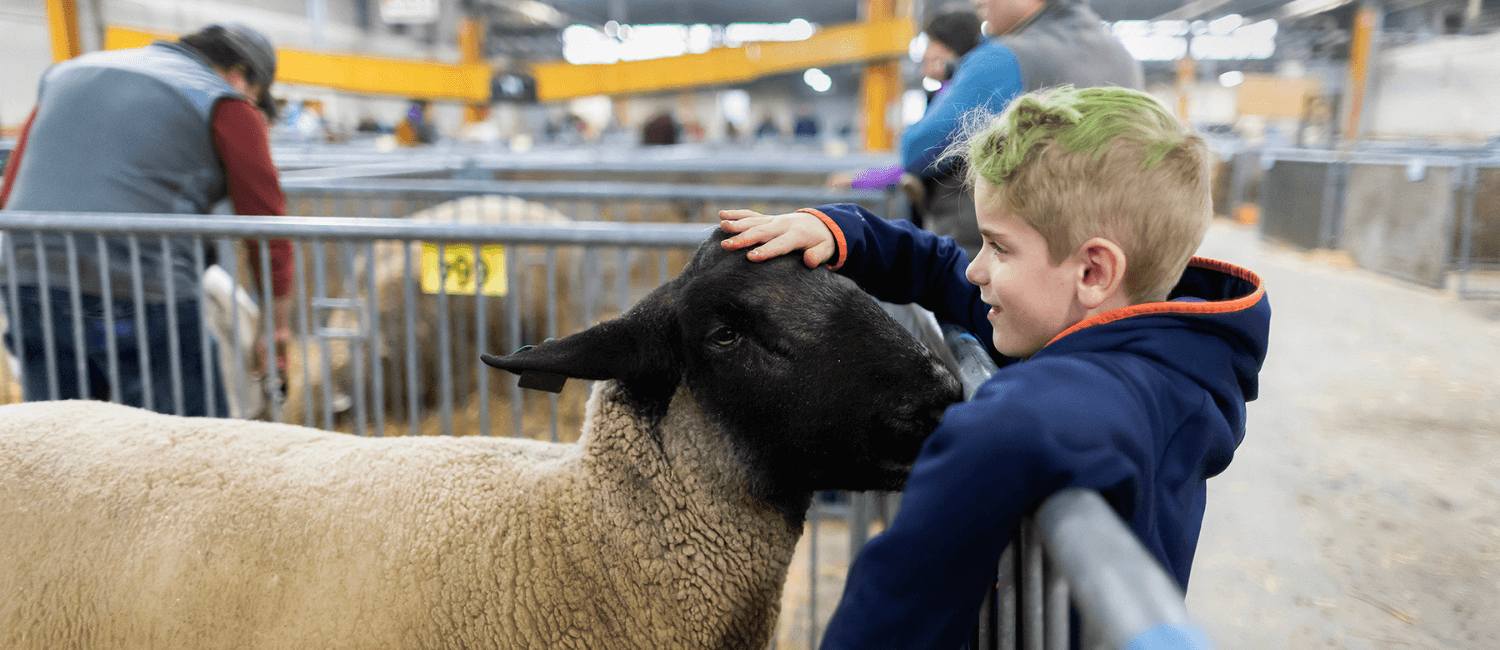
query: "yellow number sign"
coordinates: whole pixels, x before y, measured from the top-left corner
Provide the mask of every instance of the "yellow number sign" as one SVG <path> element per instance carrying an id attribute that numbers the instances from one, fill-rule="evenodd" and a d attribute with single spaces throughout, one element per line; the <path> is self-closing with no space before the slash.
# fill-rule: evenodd
<path id="1" fill-rule="evenodd" d="M 480 257 L 476 261 L 472 245 L 459 244 L 443 246 L 443 256 L 439 256 L 439 245 L 434 243 L 422 243 L 421 284 L 424 293 L 433 294 L 439 293 L 444 285 L 448 294 L 475 295 L 480 292 L 490 296 L 504 296 L 507 290 L 505 271 L 504 247 L 500 245 L 486 245 L 480 247 Z"/>

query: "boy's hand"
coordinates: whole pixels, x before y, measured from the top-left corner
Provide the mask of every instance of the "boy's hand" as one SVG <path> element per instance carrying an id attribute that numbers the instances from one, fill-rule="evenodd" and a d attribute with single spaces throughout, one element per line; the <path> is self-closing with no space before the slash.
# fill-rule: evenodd
<path id="1" fill-rule="evenodd" d="M 811 269 L 830 260 L 838 251 L 834 235 L 822 221 L 811 214 L 800 212 L 777 215 L 765 215 L 749 210 L 720 210 L 721 229 L 735 236 L 723 240 L 722 245 L 725 250 L 737 250 L 758 245 L 747 253 L 748 260 L 759 262 L 796 250 L 803 250 L 803 263 Z"/>

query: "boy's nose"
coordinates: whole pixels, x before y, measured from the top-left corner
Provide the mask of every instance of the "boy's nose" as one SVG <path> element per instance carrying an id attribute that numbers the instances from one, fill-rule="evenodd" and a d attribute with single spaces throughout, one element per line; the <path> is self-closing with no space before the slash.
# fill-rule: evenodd
<path id="1" fill-rule="evenodd" d="M 980 268 L 978 257 L 970 261 L 965 270 L 965 277 L 972 283 L 976 285 L 984 285 L 984 279 L 983 274 Z"/>

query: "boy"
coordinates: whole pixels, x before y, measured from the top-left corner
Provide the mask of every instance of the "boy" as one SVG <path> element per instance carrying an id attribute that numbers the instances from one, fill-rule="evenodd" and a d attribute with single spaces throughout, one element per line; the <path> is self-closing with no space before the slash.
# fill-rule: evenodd
<path id="1" fill-rule="evenodd" d="M 1271 313 L 1257 275 L 1215 260 L 1192 258 L 1211 221 L 1209 155 L 1205 143 L 1147 95 L 1123 88 L 1062 89 L 1022 96 L 1007 110 L 949 149 L 965 154 L 984 246 L 973 262 L 948 239 L 876 217 L 853 205 L 834 205 L 771 217 L 743 210 L 721 212 L 728 250 L 752 247 L 748 258 L 759 261 L 800 248 L 809 267 L 828 261 L 880 300 L 917 303 L 989 341 L 1001 368 L 970 401 L 952 406 L 914 463 L 899 516 L 859 554 L 824 640 L 823 648 L 957 648 L 971 627 L 984 589 L 1018 522 L 1047 496 L 1071 485 L 1099 490 L 1151 552 L 1185 589 L 1204 510 L 1207 478 L 1223 471 L 1242 437 L 1246 401 L 1255 398 Z"/>

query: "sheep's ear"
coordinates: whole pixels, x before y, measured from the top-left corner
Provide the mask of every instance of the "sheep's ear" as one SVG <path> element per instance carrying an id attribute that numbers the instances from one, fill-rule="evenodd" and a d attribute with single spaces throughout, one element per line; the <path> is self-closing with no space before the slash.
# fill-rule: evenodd
<path id="1" fill-rule="evenodd" d="M 658 392 L 654 389 L 675 390 L 680 373 L 676 358 L 678 346 L 673 344 L 676 329 L 674 321 L 665 311 L 644 303 L 623 317 L 603 323 L 577 334 L 525 348 L 504 356 L 485 354 L 481 358 L 487 365 L 521 375 L 521 386 L 558 392 L 567 378 L 596 380 L 617 379 L 636 392 Z"/>

